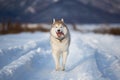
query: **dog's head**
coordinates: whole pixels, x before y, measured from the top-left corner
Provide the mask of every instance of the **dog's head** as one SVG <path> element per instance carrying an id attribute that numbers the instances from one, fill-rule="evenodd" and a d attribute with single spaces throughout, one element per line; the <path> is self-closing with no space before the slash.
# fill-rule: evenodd
<path id="1" fill-rule="evenodd" d="M 55 37 L 59 39 L 60 39 L 64 38 L 67 33 L 67 28 L 65 24 L 64 25 L 64 20 L 63 19 L 59 20 L 57 20 L 53 19 L 53 22 L 51 30 L 51 34 Z"/>

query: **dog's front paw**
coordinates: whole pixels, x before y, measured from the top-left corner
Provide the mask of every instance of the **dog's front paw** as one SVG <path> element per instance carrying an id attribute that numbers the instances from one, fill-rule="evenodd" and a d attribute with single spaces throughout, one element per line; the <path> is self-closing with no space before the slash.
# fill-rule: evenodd
<path id="1" fill-rule="evenodd" d="M 63 68 L 60 70 L 65 71 L 65 67 L 61 67 Z"/>
<path id="2" fill-rule="evenodd" d="M 55 71 L 60 71 L 60 67 L 59 67 L 55 69 L 57 70 Z"/>
<path id="3" fill-rule="evenodd" d="M 65 71 L 64 67 L 62 70 L 63 71 Z"/>

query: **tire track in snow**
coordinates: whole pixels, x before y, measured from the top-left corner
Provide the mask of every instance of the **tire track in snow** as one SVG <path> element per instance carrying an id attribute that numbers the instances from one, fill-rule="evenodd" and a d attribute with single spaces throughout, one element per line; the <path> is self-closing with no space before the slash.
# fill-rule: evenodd
<path id="1" fill-rule="evenodd" d="M 1 53 L 0 53 L 0 63 L 2 63 L 0 64 L 0 70 L 1 68 L 15 60 L 18 59 L 20 56 L 25 55 L 27 53 L 35 49 L 40 47 L 45 44 L 44 42 L 42 43 L 42 40 L 41 41 L 30 41 L 24 45 L 22 46 L 10 47 L 11 48 L 5 49 L 5 50 L 1 50 Z M 44 39 L 45 42 L 47 39 Z M 6 58 L 7 57 L 7 59 Z M 42 43 L 42 44 L 41 43 Z"/>
<path id="2" fill-rule="evenodd" d="M 17 54 L 12 55 L 11 58 L 13 57 L 15 59 L 10 60 L 9 63 L 6 63 L 7 65 L 3 67 L 0 71 L 0 80 L 17 80 L 19 78 L 23 80 L 25 80 L 23 79 L 27 77 L 23 75 L 28 75 L 26 76 L 31 75 L 28 78 L 32 75 L 34 75 L 36 73 L 32 70 L 38 71 L 37 68 L 40 69 L 41 65 L 38 64 L 42 62 L 40 62 L 38 61 L 42 59 L 39 58 L 45 57 L 45 54 L 43 54 L 44 53 L 50 53 L 49 49 L 50 50 L 48 35 L 47 37 L 43 38 L 38 41 L 32 41 L 27 43 L 29 44 L 26 44 L 21 47 L 18 46 L 15 48 L 10 48 L 11 51 L 13 49 L 13 53 L 15 49 L 16 53 Z M 9 53 L 10 54 L 8 49 L 8 53 L 4 54 L 4 52 L 2 49 L 0 52 L 1 54 L 0 53 L 1 57 L 0 55 L 1 58 L 3 56 L 8 57 L 5 55 Z M 37 64 L 40 67 L 37 67 L 36 68 Z M 21 51 L 17 49 L 20 48 L 21 50 Z M 33 71 L 35 73 L 33 74 L 32 73 Z M 10 56 L 9 54 L 8 56 Z M 2 62 L 4 62 L 3 60 Z M 30 73 L 28 73 L 29 71 Z M 12 51 L 11 52 L 12 54 Z M 42 55 L 41 54 L 42 52 Z M 6 58 L 5 59 L 6 61 Z"/>
<path id="3" fill-rule="evenodd" d="M 16 60 L 6 66 L 3 67 L 0 71 L 0 80 L 4 80 L 2 79 L 7 80 L 12 80 L 10 79 L 15 80 L 16 80 L 15 77 L 16 79 L 15 75 L 17 74 L 18 75 L 24 72 L 24 70 L 25 70 L 30 67 L 28 67 L 28 66 L 31 61 L 32 63 L 33 58 L 37 57 L 38 55 L 39 57 L 39 53 L 43 52 L 41 50 L 41 48 L 37 48 L 39 49 L 32 50 L 27 53 Z"/>
<path id="4" fill-rule="evenodd" d="M 115 44 L 113 45 L 113 49 L 108 45 L 110 45 L 109 42 L 112 43 L 114 41 L 115 41 L 113 36 L 105 37 L 109 35 L 102 36 L 104 35 L 100 35 L 98 36 L 94 35 L 95 37 L 88 37 L 87 35 L 86 39 L 88 40 L 82 40 L 85 44 L 88 48 L 89 47 L 94 50 L 94 59 L 97 69 L 100 73 L 101 75 L 100 77 L 106 80 L 115 80 L 113 79 L 118 80 L 120 79 L 120 75 L 119 77 L 118 74 L 115 73 L 118 73 L 120 70 L 120 68 L 117 66 L 120 65 L 119 61 L 120 62 L 118 57 L 117 56 L 120 56 L 118 55 L 116 56 L 116 54 L 117 53 L 114 53 L 117 48 L 116 49 L 117 45 Z M 105 39 L 100 39 L 96 37 L 101 37 L 100 36 L 103 38 Z M 107 41 L 108 39 L 112 38 L 110 41 Z M 80 38 L 82 39 L 85 39 L 85 35 L 84 37 L 83 35 L 84 38 Z M 106 43 L 105 42 L 106 39 Z M 88 51 L 90 51 L 89 49 Z"/>
<path id="5" fill-rule="evenodd" d="M 1 68 L 15 60 L 21 56 L 24 55 L 31 50 L 33 50 L 38 47 L 35 41 L 31 41 L 22 46 L 10 47 L 11 48 L 1 50 L 0 61 L 1 65 L 0 63 L 0 68 Z M 7 60 L 6 58 L 7 56 Z M 3 63 L 2 64 L 2 62 L 3 62 Z"/>

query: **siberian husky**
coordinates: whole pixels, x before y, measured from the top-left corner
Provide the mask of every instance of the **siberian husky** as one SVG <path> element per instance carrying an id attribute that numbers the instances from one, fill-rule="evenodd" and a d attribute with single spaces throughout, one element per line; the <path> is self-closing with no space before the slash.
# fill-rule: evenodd
<path id="1" fill-rule="evenodd" d="M 61 70 L 65 71 L 63 70 L 65 70 L 65 66 L 68 54 L 69 54 L 69 50 L 70 40 L 70 34 L 68 29 L 66 25 L 65 24 L 63 19 L 59 20 L 57 20 L 53 19 L 53 21 L 50 32 L 50 40 L 52 49 L 52 53 L 55 63 L 56 67 L 56 71 Z M 62 67 L 60 67 L 60 59 L 62 56 Z"/>

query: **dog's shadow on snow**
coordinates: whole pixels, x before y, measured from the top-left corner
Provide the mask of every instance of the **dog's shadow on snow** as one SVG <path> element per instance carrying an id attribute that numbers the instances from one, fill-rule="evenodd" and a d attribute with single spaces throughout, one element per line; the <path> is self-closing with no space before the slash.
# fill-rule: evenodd
<path id="1" fill-rule="evenodd" d="M 82 59 L 81 59 L 77 62 L 72 65 L 73 66 L 67 67 L 66 68 L 66 72 L 72 71 L 74 69 L 83 63 L 90 59 L 94 57 L 94 54 L 87 56 Z"/>

